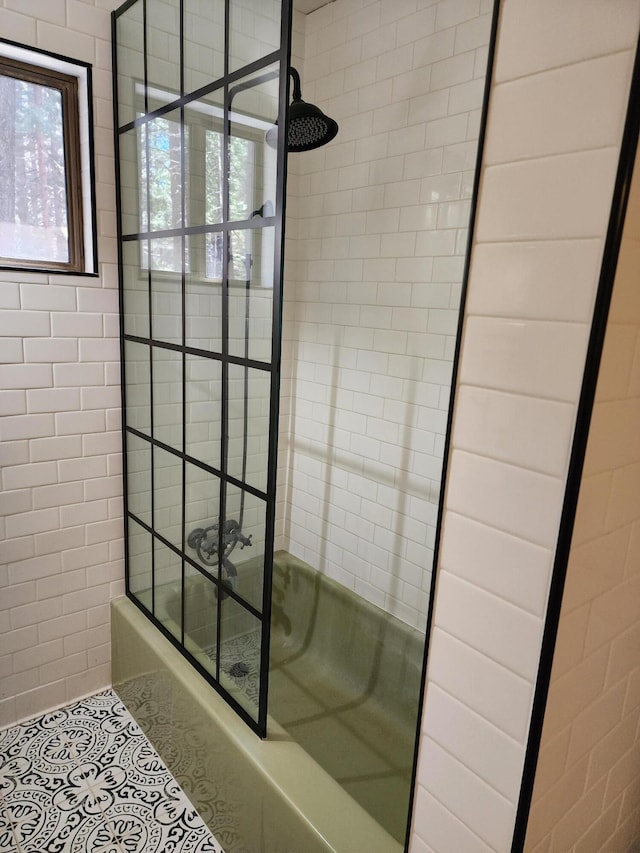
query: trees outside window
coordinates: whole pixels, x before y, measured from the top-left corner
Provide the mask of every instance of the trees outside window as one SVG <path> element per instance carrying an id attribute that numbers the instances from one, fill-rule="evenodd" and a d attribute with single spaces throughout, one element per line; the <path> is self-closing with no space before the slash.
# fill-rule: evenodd
<path id="1" fill-rule="evenodd" d="M 85 232 L 83 219 L 78 78 L 54 69 L 35 65 L 13 58 L 0 56 L 0 266 L 75 272 L 85 272 Z"/>

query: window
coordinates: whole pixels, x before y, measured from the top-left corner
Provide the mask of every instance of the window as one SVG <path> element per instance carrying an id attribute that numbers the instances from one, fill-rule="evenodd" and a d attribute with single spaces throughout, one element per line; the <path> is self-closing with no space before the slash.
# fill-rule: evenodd
<path id="1" fill-rule="evenodd" d="M 0 199 L 0 267 L 79 273 L 95 273 L 95 236 L 93 226 L 93 186 L 90 150 L 90 112 L 88 98 L 90 83 L 88 67 L 6 42 L 0 42 Z"/>

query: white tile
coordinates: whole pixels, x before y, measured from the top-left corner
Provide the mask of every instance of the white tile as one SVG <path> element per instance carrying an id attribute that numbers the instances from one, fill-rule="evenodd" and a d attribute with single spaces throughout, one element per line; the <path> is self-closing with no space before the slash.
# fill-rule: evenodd
<path id="1" fill-rule="evenodd" d="M 503 41 L 497 56 L 495 76 L 497 81 L 516 78 L 590 58 L 634 48 L 640 12 L 633 0 L 621 0 L 613 6 L 607 3 L 592 3 L 586 16 L 582 0 L 570 0 L 559 5 L 552 0 L 543 0 L 533 5 L 523 0 L 513 0 L 505 4 L 502 14 L 501 31 L 510 34 Z M 571 32 L 571 40 L 565 36 Z"/>
<path id="2" fill-rule="evenodd" d="M 574 408 L 566 403 L 537 399 L 519 394 L 508 394 L 483 388 L 462 385 L 458 391 L 456 403 L 456 447 L 562 478 L 566 473 L 573 434 L 574 418 Z M 545 435 L 545 442 L 540 442 L 540 435 Z"/>
<path id="3" fill-rule="evenodd" d="M 22 308 L 27 309 L 45 311 L 76 311 L 76 293 L 74 288 L 51 285 L 34 285 L 23 282 L 20 286 L 20 299 Z"/>
<path id="4" fill-rule="evenodd" d="M 431 639 L 428 666 L 428 679 L 453 696 L 504 732 L 523 744 L 529 724 L 530 701 L 532 692 L 531 684 L 445 632 L 438 627 L 436 613 L 436 622 Z"/>
<path id="5" fill-rule="evenodd" d="M 453 573 L 538 616 L 543 614 L 546 603 L 546 595 L 553 559 L 551 551 L 460 515 L 452 511 L 447 511 L 442 537 L 441 567 L 447 571 Z"/>
<path id="6" fill-rule="evenodd" d="M 584 240 L 477 244 L 473 249 L 471 265 L 472 286 L 467 294 L 467 310 L 469 314 L 538 319 L 546 319 L 588 322 L 592 312 L 602 250 L 602 238 Z"/>
<path id="7" fill-rule="evenodd" d="M 509 240 L 599 237 L 605 232 L 611 204 L 613 181 L 617 164 L 618 150 L 613 147 L 595 151 L 581 152 L 489 167 L 485 170 L 477 226 L 476 239 L 480 242 L 493 242 Z M 458 116 L 444 121 L 456 121 Z"/>
<path id="8" fill-rule="evenodd" d="M 47 436 L 51 434 L 54 426 L 52 414 L 39 414 L 37 415 L 24 415 L 8 416 L 3 418 L 0 424 L 0 438 L 5 442 L 20 439 L 38 438 Z"/>
<path id="9" fill-rule="evenodd" d="M 66 362 L 75 362 L 78 358 L 78 344 L 76 339 L 72 338 L 31 338 L 24 340 L 24 354 L 25 362 L 49 362 L 53 363 Z"/>
<path id="10" fill-rule="evenodd" d="M 623 53 L 599 58 L 496 86 L 492 92 L 491 111 L 492 126 L 501 128 L 500 132 L 488 132 L 484 153 L 485 164 L 492 164 L 567 152 L 616 146 L 619 141 L 627 103 L 627 90 L 618 82 L 628 76 L 629 56 Z"/>
<path id="11" fill-rule="evenodd" d="M 542 620 L 487 592 L 464 580 L 460 580 L 445 571 L 440 571 L 437 597 L 438 615 L 438 625 L 447 632 L 530 681 L 535 680 L 539 661 L 539 653 L 542 630 Z"/>
<path id="12" fill-rule="evenodd" d="M 430 86 L 431 91 L 435 91 L 452 87 L 464 82 L 472 80 L 473 76 L 474 62 L 475 56 L 473 51 L 461 54 L 434 62 L 431 67 Z"/>
<path id="13" fill-rule="evenodd" d="M 503 796 L 511 798 L 519 786 L 524 758 L 524 751 L 522 746 L 435 685 L 430 685 L 428 689 L 424 723 L 424 727 L 432 739 L 453 756 L 464 763 Z"/>
<path id="14" fill-rule="evenodd" d="M 489 43 L 491 23 L 491 15 L 485 13 L 461 22 L 456 25 L 455 30 L 455 52 L 460 53 L 478 48 L 484 47 Z"/>
<path id="15" fill-rule="evenodd" d="M 461 451 L 454 450 L 450 464 L 448 506 L 461 514 L 496 527 L 516 536 L 520 536 L 535 544 L 550 547 L 555 541 L 564 491 L 562 480 Z"/>
<path id="16" fill-rule="evenodd" d="M 414 833 L 410 849 L 411 853 L 420 853 L 424 850 L 436 853 L 447 853 L 452 850 L 463 850 L 467 853 L 489 853 L 490 848 L 462 822 L 449 811 L 420 784 L 416 788 L 416 797 L 413 824 Z M 420 838 L 428 839 L 430 846 L 421 845 Z"/>
<path id="17" fill-rule="evenodd" d="M 527 320 L 470 317 L 467 322 L 463 343 L 463 356 L 460 375 L 460 382 L 562 401 L 575 402 L 580 392 L 588 331 L 587 327 L 579 324 L 556 323 Z"/>
<path id="18" fill-rule="evenodd" d="M 601 401 L 594 406 L 590 427 L 587 460 L 585 464 L 585 474 L 593 474 L 612 469 L 619 470 L 640 461 L 640 444 L 637 427 L 640 422 L 640 399 Z"/>
<path id="19" fill-rule="evenodd" d="M 481 10 L 479 0 L 441 0 L 437 7 L 437 13 L 436 28 L 439 30 L 459 25 L 479 15 Z"/>
<path id="20" fill-rule="evenodd" d="M 419 777 L 423 786 L 441 801 L 443 805 L 456 815 L 486 843 L 495 850 L 507 850 L 512 838 L 512 832 L 516 806 L 508 801 L 492 789 L 464 765 L 447 753 L 426 735 L 422 741 L 419 762 Z"/>
<path id="21" fill-rule="evenodd" d="M 39 413 L 65 411 L 78 410 L 80 406 L 80 394 L 78 389 L 49 389 L 27 390 L 27 403 L 28 411 L 32 413 Z"/>
<path id="22" fill-rule="evenodd" d="M 49 315 L 44 312 L 23 310 L 14 311 L 8 310 L 3 310 L 0 314 L 0 335 L 5 336 L 36 337 L 49 335 L 50 331 L 50 324 Z"/>

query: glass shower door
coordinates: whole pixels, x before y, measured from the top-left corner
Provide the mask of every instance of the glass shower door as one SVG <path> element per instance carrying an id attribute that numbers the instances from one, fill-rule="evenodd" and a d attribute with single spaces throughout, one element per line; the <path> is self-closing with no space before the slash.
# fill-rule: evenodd
<path id="1" fill-rule="evenodd" d="M 275 150 L 264 139 L 276 120 L 284 127 L 291 14 L 290 0 L 132 0 L 113 15 L 120 264 L 127 547 L 127 593 L 254 730 L 265 736 L 275 498 L 276 448 L 279 382 L 285 153 L 282 139 Z M 251 32 L 242 31 L 246 20 L 253 22 Z"/>

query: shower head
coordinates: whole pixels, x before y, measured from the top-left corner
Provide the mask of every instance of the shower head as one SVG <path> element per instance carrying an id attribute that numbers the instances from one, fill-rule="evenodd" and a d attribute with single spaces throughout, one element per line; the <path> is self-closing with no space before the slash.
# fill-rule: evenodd
<path id="1" fill-rule="evenodd" d="M 316 106 L 302 100 L 300 77 L 296 69 L 290 66 L 290 73 L 294 82 L 292 101 L 289 107 L 287 115 L 287 151 L 292 152 L 301 152 L 310 150 L 323 146 L 332 140 L 338 134 L 338 125 L 335 120 L 328 117 Z M 278 130 L 277 123 L 266 133 L 266 143 L 275 148 L 277 144 L 277 134 Z"/>

